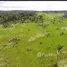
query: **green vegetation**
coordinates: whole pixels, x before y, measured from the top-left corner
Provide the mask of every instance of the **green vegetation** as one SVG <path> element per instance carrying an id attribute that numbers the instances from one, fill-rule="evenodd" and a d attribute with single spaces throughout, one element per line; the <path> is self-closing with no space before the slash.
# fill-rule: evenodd
<path id="1" fill-rule="evenodd" d="M 0 67 L 32 67 L 30 66 L 35 67 L 67 67 L 67 41 L 66 43 L 67 37 L 67 21 L 66 14 L 62 13 L 52 13 L 36 12 L 17 12 L 15 13 L 0 13 Z"/>

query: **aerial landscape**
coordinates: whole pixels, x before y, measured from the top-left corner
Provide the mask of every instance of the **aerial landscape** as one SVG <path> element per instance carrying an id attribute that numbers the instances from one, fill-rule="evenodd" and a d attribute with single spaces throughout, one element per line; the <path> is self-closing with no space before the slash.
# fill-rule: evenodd
<path id="1" fill-rule="evenodd" d="M 67 11 L 0 11 L 0 67 L 67 67 Z"/>

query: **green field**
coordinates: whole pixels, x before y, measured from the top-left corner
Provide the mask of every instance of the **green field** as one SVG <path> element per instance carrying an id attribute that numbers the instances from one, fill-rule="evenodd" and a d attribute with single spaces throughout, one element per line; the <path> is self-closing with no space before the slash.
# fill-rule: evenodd
<path id="1" fill-rule="evenodd" d="M 22 20 L 14 21 L 8 21 L 11 22 L 11 25 L 5 28 L 4 28 L 2 24 L 0 24 L 0 67 L 67 67 L 67 18 L 62 17 L 64 16 L 64 13 L 50 13 L 36 12 L 37 17 L 40 16 L 42 16 L 43 20 L 43 22 L 41 23 L 38 21 L 35 23 L 34 19 L 33 22 L 29 20 L 24 21 L 24 23 L 19 23 L 23 21 Z M 15 24 L 13 24 L 13 22 L 18 22 Z"/>

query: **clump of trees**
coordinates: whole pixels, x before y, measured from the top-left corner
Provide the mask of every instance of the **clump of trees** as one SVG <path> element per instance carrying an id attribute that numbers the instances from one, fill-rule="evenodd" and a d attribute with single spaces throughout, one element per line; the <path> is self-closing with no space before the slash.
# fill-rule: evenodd
<path id="1" fill-rule="evenodd" d="M 35 13 L 37 12 L 11 12 L 9 13 L 0 13 L 0 24 L 4 25 L 2 26 L 6 28 L 6 26 L 7 28 L 9 24 L 16 23 L 14 24 L 19 23 L 15 21 L 21 20 L 20 21 L 20 23 L 25 23 L 23 22 L 29 23 L 25 21 L 29 21 L 37 23 L 37 22 L 40 23 L 38 22 L 43 23 L 43 17 L 41 15 L 39 16 Z M 14 22 L 11 22 L 12 21 Z"/>
<path id="2" fill-rule="evenodd" d="M 51 20 L 53 21 L 50 21 L 53 23 L 51 24 L 56 24 L 56 21 L 57 17 L 53 17 L 55 18 Z"/>
<path id="3" fill-rule="evenodd" d="M 13 43 L 13 47 L 17 47 L 18 45 L 17 44 L 19 43 L 20 39 L 16 37 L 13 38 L 12 38 L 7 42 L 12 43 Z"/>

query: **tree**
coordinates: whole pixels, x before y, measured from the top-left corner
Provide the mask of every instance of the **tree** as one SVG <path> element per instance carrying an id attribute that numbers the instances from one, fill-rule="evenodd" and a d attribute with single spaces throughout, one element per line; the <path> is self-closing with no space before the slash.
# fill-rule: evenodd
<path id="1" fill-rule="evenodd" d="M 60 52 L 63 47 L 62 45 L 61 47 L 60 43 L 57 47 L 58 52 Z"/>
<path id="2" fill-rule="evenodd" d="M 62 46 L 59 44 L 58 43 L 57 50 L 57 62 L 60 57 L 61 59 L 60 55 L 60 52 L 63 47 L 64 46 Z"/>

